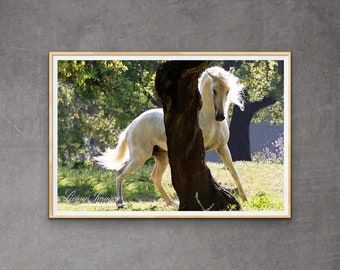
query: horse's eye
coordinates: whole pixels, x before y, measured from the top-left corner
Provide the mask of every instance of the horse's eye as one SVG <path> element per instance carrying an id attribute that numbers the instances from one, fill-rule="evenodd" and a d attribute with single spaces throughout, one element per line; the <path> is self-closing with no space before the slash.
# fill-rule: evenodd
<path id="1" fill-rule="evenodd" d="M 213 95 L 216 96 L 216 90 L 213 90 Z"/>

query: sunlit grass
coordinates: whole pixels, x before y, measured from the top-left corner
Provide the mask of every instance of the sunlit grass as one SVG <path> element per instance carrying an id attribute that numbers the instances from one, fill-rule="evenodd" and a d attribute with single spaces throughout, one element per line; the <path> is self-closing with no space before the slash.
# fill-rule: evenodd
<path id="1" fill-rule="evenodd" d="M 276 164 L 249 162 L 241 162 L 239 161 L 234 163 L 241 177 L 241 182 L 246 194 L 248 201 L 241 204 L 244 211 L 253 211 L 264 210 L 281 211 L 284 207 L 283 197 L 284 183 L 284 165 Z M 234 184 L 231 176 L 222 164 L 208 163 L 216 182 L 228 188 L 228 187 L 233 188 Z M 240 202 L 240 199 L 236 193 L 236 197 Z"/>
<path id="2" fill-rule="evenodd" d="M 177 211 L 177 207 L 173 206 L 167 206 L 163 200 L 159 199 L 154 201 L 129 201 L 125 202 L 125 206 L 123 208 L 117 209 L 115 202 L 113 201 L 106 203 L 99 203 L 101 202 L 94 203 L 90 202 L 82 203 L 70 203 L 62 202 L 58 203 L 58 210 L 61 211 Z"/>
<path id="3" fill-rule="evenodd" d="M 103 170 L 95 165 L 91 164 L 78 168 L 74 168 L 70 165 L 65 167 L 59 167 L 58 180 L 58 189 L 59 197 L 58 210 L 63 211 L 177 211 L 176 207 L 166 205 L 149 177 L 152 170 L 152 164 L 148 163 L 140 168 L 127 178 L 123 186 L 123 192 L 125 203 L 125 207 L 121 209 L 116 209 L 114 198 L 116 193 L 115 180 L 115 172 Z M 251 162 L 236 162 L 234 163 L 240 174 L 242 184 L 249 201 L 241 203 L 243 211 L 281 211 L 284 207 L 283 197 L 284 183 L 284 172 L 283 165 Z M 234 183 L 229 173 L 222 164 L 208 162 L 208 166 L 217 182 L 231 191 L 238 201 L 241 202 L 237 193 L 233 193 L 234 187 Z M 168 168 L 165 173 L 162 182 L 165 189 L 169 195 L 175 199 L 178 199 L 175 191 L 172 187 L 170 169 Z"/>

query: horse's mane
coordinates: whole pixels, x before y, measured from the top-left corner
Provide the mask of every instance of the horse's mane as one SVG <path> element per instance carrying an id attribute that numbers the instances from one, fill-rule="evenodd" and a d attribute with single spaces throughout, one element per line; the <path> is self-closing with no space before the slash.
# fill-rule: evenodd
<path id="1" fill-rule="evenodd" d="M 211 74 L 219 80 L 221 80 L 223 84 L 226 84 L 230 90 L 228 94 L 227 108 L 229 107 L 230 103 L 233 103 L 239 106 L 242 111 L 244 109 L 243 94 L 244 85 L 240 82 L 239 78 L 233 74 L 233 73 L 222 68 L 217 66 L 215 66 L 207 69 L 200 75 L 199 80 L 199 87 L 200 91 L 203 87 L 203 85 L 209 78 L 208 73 Z"/>

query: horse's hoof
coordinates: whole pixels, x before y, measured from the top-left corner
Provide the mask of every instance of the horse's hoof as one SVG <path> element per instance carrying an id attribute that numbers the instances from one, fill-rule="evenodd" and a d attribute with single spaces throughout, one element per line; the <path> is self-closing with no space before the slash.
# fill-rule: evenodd
<path id="1" fill-rule="evenodd" d="M 239 196 L 241 198 L 242 202 L 246 202 L 247 200 L 246 196 L 243 191 L 242 193 L 241 191 L 241 194 L 238 188 L 234 188 L 234 189 L 229 190 L 230 193 L 235 196 Z"/>
<path id="2" fill-rule="evenodd" d="M 242 192 L 239 192 L 238 188 L 237 191 L 237 192 L 242 201 L 242 202 L 246 202 L 247 200 L 245 193 L 244 193 L 242 189 Z"/>
<path id="3" fill-rule="evenodd" d="M 246 202 L 247 200 L 248 199 L 244 196 L 245 197 L 241 197 L 242 201 L 242 202 Z"/>
<path id="4" fill-rule="evenodd" d="M 172 200 L 165 203 L 169 206 L 179 207 L 179 204 L 176 202 Z"/>
<path id="5" fill-rule="evenodd" d="M 125 204 L 123 203 L 116 203 L 117 209 L 120 209 L 125 207 Z"/>
<path id="6" fill-rule="evenodd" d="M 242 201 L 242 202 L 246 202 L 247 200 L 246 195 L 244 194 L 238 194 Z"/>

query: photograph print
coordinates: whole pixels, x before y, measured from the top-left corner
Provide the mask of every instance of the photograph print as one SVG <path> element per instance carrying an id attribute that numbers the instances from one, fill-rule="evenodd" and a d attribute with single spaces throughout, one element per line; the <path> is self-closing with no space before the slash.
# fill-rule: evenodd
<path id="1" fill-rule="evenodd" d="M 50 52 L 50 85 L 49 116 L 50 126 L 49 149 L 49 218 L 291 218 L 291 198 L 290 129 L 291 123 L 290 52 L 179 52 L 175 53 L 159 52 L 142 53 Z"/>

